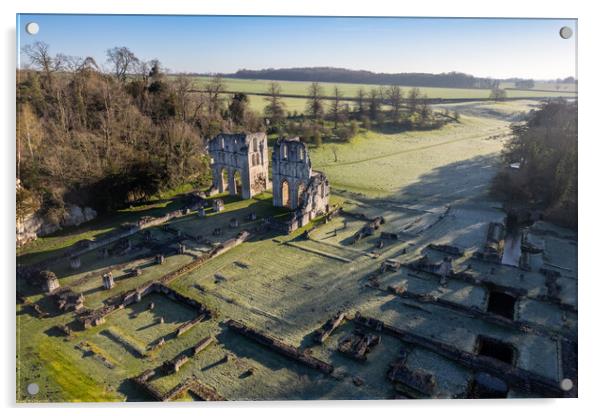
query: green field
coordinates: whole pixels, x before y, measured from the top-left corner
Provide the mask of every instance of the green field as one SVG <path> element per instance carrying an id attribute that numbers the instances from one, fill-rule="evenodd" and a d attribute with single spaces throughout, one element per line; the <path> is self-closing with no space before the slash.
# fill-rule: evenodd
<path id="1" fill-rule="evenodd" d="M 445 88 L 429 87 L 421 87 L 420 90 L 430 98 L 456 98 L 479 99 L 488 98 L 490 94 L 490 89 Z M 236 79 L 227 78 L 224 80 L 226 84 L 226 89 L 231 92 L 241 92 L 250 94 L 266 93 L 270 81 L 264 80 L 258 80 Z M 325 95 L 332 95 L 332 91 L 335 85 L 341 89 L 344 97 L 354 98 L 361 87 L 368 92 L 371 88 L 380 87 L 379 85 L 335 83 L 320 83 L 324 90 Z M 507 94 L 509 98 L 518 97 L 547 97 L 551 96 L 574 97 L 575 93 L 564 91 L 558 91 L 552 90 L 548 92 L 544 91 L 518 90 L 508 90 Z M 278 81 L 282 89 L 282 94 L 299 95 L 306 95 L 310 82 L 294 81 Z M 202 88 L 204 83 L 210 79 L 207 77 L 194 77 L 194 84 L 196 88 Z M 401 86 L 406 91 L 413 87 Z"/>
<path id="2" fill-rule="evenodd" d="M 359 135 L 348 144 L 327 143 L 310 151 L 314 168 L 326 172 L 332 187 L 379 197 L 400 197 L 409 193 L 432 197 L 443 194 L 450 181 L 454 181 L 456 191 L 465 189 L 467 193 L 474 194 L 474 189 L 470 189 L 470 182 L 481 182 L 485 180 L 481 175 L 492 175 L 495 171 L 494 163 L 503 143 L 503 138 L 507 133 L 507 122 L 490 118 L 464 116 L 460 124 L 452 123 L 435 132 L 419 131 L 388 134 L 370 132 Z M 459 160 L 465 160 L 472 165 L 469 176 L 464 169 L 454 164 Z"/>
<path id="3" fill-rule="evenodd" d="M 304 98 L 299 98 L 283 97 L 282 100 L 285 106 L 285 110 L 290 113 L 294 113 L 295 111 L 300 114 L 305 112 L 307 105 L 307 100 Z M 256 112 L 263 113 L 264 110 L 267 104 L 265 100 L 266 97 L 257 95 L 249 95 L 250 108 Z M 352 109 L 353 107 L 353 101 L 343 101 L 343 103 L 348 103 Z M 326 103 L 326 110 L 328 110 L 328 103 Z"/>

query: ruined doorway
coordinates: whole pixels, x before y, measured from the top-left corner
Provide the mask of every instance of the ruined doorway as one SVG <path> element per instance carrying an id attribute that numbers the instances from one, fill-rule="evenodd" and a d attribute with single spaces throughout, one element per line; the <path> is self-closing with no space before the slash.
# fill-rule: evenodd
<path id="1" fill-rule="evenodd" d="M 516 360 L 516 350 L 511 344 L 500 341 L 499 340 L 483 336 L 478 336 L 476 347 L 476 354 L 480 356 L 489 357 L 513 366 Z"/>
<path id="2" fill-rule="evenodd" d="M 284 180 L 283 180 L 281 185 L 282 205 L 282 206 L 286 207 L 291 208 L 290 193 L 289 185 L 288 181 Z"/>
<path id="3" fill-rule="evenodd" d="M 222 187 L 219 192 L 224 192 L 228 191 L 229 187 L 229 177 L 228 170 L 224 168 L 222 168 L 220 173 L 221 177 L 221 179 L 220 177 Z"/>
<path id="4" fill-rule="evenodd" d="M 233 177 L 233 182 L 234 190 L 233 194 L 239 196 L 243 195 L 242 194 L 242 182 L 241 175 L 239 171 L 235 171 Z"/>
<path id="5" fill-rule="evenodd" d="M 510 294 L 498 291 L 490 291 L 489 294 L 487 308 L 487 312 L 493 313 L 500 316 L 513 320 L 514 320 L 515 311 L 516 297 Z"/>

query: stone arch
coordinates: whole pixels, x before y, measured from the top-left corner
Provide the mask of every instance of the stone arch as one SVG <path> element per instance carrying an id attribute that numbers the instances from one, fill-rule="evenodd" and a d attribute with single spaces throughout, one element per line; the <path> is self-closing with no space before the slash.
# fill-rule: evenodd
<path id="1" fill-rule="evenodd" d="M 289 183 L 285 178 L 281 183 L 281 190 L 282 206 L 285 207 L 291 208 L 291 202 L 290 187 Z"/>
<path id="2" fill-rule="evenodd" d="M 228 190 L 229 188 L 229 174 L 227 169 L 223 167 L 219 169 L 220 179 L 219 177 L 220 183 L 218 187 L 218 188 L 220 192 L 224 192 Z"/>
<path id="3" fill-rule="evenodd" d="M 233 190 L 232 194 L 241 196 L 242 194 L 242 187 L 243 189 L 242 182 L 242 178 L 241 174 L 239 170 L 234 170 L 233 173 L 232 184 L 233 182 Z"/>

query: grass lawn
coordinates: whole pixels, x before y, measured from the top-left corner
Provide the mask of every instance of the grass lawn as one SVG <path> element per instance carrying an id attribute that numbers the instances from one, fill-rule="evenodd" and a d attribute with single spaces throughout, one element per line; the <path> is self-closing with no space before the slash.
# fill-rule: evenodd
<path id="1" fill-rule="evenodd" d="M 292 113 L 296 111 L 299 115 L 306 111 L 307 101 L 305 98 L 295 98 L 283 97 L 282 100 L 285 106 L 285 111 Z M 251 109 L 256 112 L 263 114 L 265 107 L 268 104 L 265 100 L 266 97 L 257 95 L 249 95 L 249 104 Z M 343 101 L 343 104 L 349 104 L 353 108 L 353 101 Z M 325 106 L 328 111 L 328 101 Z"/>
<path id="2" fill-rule="evenodd" d="M 373 197 L 398 197 L 403 188 L 405 193 L 412 192 L 423 195 L 437 196 L 452 192 L 454 188 L 448 185 L 455 180 L 455 190 L 462 189 L 460 185 L 471 181 L 475 175 L 494 173 L 490 161 L 483 160 L 480 164 L 479 158 L 490 157 L 494 160 L 502 147 L 504 140 L 491 138 L 508 134 L 508 123 L 500 120 L 463 116 L 460 123 L 451 123 L 436 131 L 415 131 L 389 134 L 366 132 L 353 138 L 350 143 L 326 143 L 318 148 L 312 147 L 310 151 L 313 167 L 326 173 L 333 188 L 361 193 Z M 474 168 L 483 165 L 483 169 L 473 169 L 468 176 L 466 171 L 454 166 L 454 161 L 474 159 Z"/>
<path id="3" fill-rule="evenodd" d="M 17 340 L 17 400 L 31 402 L 67 401 L 76 402 L 114 401 L 122 401 L 122 396 L 97 378 L 98 374 L 94 371 L 97 367 L 101 372 L 101 364 L 95 363 L 88 367 L 81 365 L 81 353 L 75 349 L 73 344 L 66 344 L 61 338 L 50 336 L 47 332 L 50 322 L 29 317 L 24 315 L 19 315 L 17 324 L 20 329 L 27 328 L 28 336 L 20 335 Z M 40 389 L 38 394 L 31 396 L 27 393 L 27 386 L 31 383 L 37 383 Z M 50 321 L 56 322 L 57 318 L 51 318 Z"/>

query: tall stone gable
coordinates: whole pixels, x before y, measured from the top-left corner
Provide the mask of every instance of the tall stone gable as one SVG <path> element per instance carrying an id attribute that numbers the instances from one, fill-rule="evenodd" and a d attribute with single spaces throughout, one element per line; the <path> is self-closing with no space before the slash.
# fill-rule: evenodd
<path id="1" fill-rule="evenodd" d="M 208 146 L 211 159 L 211 166 L 213 178 L 213 188 L 221 193 L 228 192 L 232 195 L 238 195 L 245 199 L 249 199 L 262 192 L 271 189 L 271 184 L 269 180 L 269 166 L 267 138 L 266 133 L 228 134 L 222 133 L 210 140 Z"/>
<path id="2" fill-rule="evenodd" d="M 296 137 L 294 138 L 279 138 L 273 148 L 272 160 L 273 202 L 274 206 L 287 207 L 294 211 L 300 226 L 304 225 L 317 216 L 329 211 L 328 201 L 330 192 L 329 183 L 325 175 L 317 170 L 313 172 L 306 145 Z"/>

